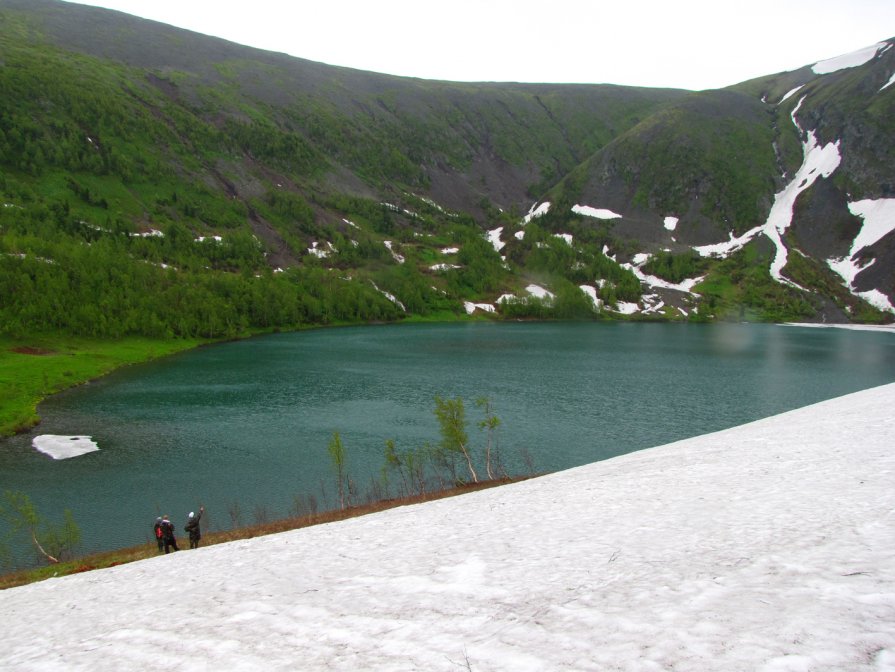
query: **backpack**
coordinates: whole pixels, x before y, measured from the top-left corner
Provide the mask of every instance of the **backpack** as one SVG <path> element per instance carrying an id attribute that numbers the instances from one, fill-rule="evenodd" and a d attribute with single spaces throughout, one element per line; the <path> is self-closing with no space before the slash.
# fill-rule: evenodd
<path id="1" fill-rule="evenodd" d="M 155 527 L 155 533 L 157 538 L 162 538 L 163 534 L 162 528 L 161 524 L 156 524 Z"/>

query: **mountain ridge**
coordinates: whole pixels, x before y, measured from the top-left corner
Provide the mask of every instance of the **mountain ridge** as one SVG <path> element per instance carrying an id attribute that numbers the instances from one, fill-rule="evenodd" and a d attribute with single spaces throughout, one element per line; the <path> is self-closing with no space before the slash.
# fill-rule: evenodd
<path id="1" fill-rule="evenodd" d="M 207 332 L 219 336 L 252 326 L 284 326 L 357 317 L 362 314 L 341 298 L 339 310 L 308 310 L 302 287 L 318 269 L 341 273 L 347 284 L 332 291 L 367 297 L 378 292 L 376 319 L 487 310 L 503 317 L 587 317 L 632 314 L 669 319 L 715 319 L 733 316 L 761 319 L 892 320 L 856 295 L 862 291 L 893 299 L 893 243 L 887 235 L 856 254 L 877 260 L 853 276 L 849 292 L 826 261 L 847 256 L 862 220 L 848 211 L 849 201 L 890 196 L 893 159 L 890 137 L 891 90 L 879 101 L 857 102 L 890 73 L 893 52 L 880 46 L 871 63 L 819 76 L 808 67 L 706 92 L 599 85 L 440 82 L 358 71 L 247 47 L 115 12 L 49 0 L 2 0 L 0 14 L 6 29 L 0 78 L 11 103 L 3 111 L 4 217 L 22 220 L 39 216 L 17 212 L 31 201 L 53 211 L 58 244 L 68 250 L 97 236 L 83 229 L 116 229 L 131 240 L 105 241 L 131 260 L 190 268 L 216 304 L 232 299 L 211 288 L 223 280 L 203 276 L 201 270 L 260 275 L 261 290 L 282 318 L 259 325 L 248 302 Z M 842 168 L 799 195 L 785 246 L 807 252 L 795 271 L 801 282 L 760 272 L 773 250 L 761 241 L 745 246 L 742 259 L 691 259 L 694 250 L 749 231 L 766 217 L 786 177 L 800 165 L 804 133 L 785 118 L 800 96 L 783 97 L 799 85 L 809 94 L 800 116 L 827 143 L 842 130 Z M 19 266 L 38 254 L 34 220 L 4 227 L 6 266 Z M 688 291 L 655 285 L 649 270 L 672 264 L 695 271 Z M 159 333 L 197 335 L 195 328 L 177 328 L 176 316 L 147 300 L 129 312 L 151 312 Z M 243 251 L 223 263 L 208 245 L 173 247 L 170 228 L 183 238 L 210 238 Z M 48 326 L 17 305 L 6 310 L 20 330 Z M 573 205 L 610 210 L 621 216 L 606 220 L 575 214 Z M 523 218 L 532 204 L 551 202 L 544 216 Z M 6 287 L 21 283 L 22 268 L 11 268 Z M 296 277 L 263 280 L 280 268 Z M 543 294 L 525 292 L 532 281 L 545 285 Z M 132 238 L 155 230 L 158 240 Z"/>

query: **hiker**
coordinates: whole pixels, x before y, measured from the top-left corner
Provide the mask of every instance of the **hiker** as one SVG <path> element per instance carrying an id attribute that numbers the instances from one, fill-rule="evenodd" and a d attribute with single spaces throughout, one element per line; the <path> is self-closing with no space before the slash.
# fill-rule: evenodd
<path id="1" fill-rule="evenodd" d="M 164 550 L 164 545 L 162 523 L 162 517 L 157 517 L 155 523 L 153 527 L 154 533 L 158 546 L 158 552 L 160 553 Z"/>
<path id="2" fill-rule="evenodd" d="M 189 512 L 188 521 L 184 529 L 189 533 L 189 537 L 190 549 L 198 548 L 199 542 L 201 538 L 200 523 L 200 519 L 204 511 L 204 506 L 200 506 L 198 515 L 194 515 L 194 512 Z"/>
<path id="3" fill-rule="evenodd" d="M 161 524 L 162 529 L 165 553 L 168 554 L 171 547 L 173 547 L 174 551 L 179 551 L 174 531 L 174 525 L 169 519 L 169 515 L 164 515 Z"/>

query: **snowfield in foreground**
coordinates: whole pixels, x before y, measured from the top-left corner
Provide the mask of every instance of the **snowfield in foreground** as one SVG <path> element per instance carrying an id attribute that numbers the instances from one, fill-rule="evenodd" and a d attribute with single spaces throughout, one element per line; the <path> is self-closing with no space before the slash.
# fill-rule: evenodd
<path id="1" fill-rule="evenodd" d="M 895 670 L 895 383 L 739 427 L 500 488 L 312 528 L 190 551 L 0 592 L 0 668 L 20 670 L 509 670 L 766 670 Z"/>

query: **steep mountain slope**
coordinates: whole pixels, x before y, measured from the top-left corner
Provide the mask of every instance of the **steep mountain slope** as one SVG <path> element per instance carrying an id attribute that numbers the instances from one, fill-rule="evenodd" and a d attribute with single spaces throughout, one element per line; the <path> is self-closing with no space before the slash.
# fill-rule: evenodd
<path id="1" fill-rule="evenodd" d="M 748 82 L 724 90 L 696 93 L 659 111 L 590 157 L 546 197 L 566 207 L 573 203 L 588 203 L 609 208 L 620 215 L 611 230 L 618 236 L 638 239 L 639 265 L 658 250 L 725 257 L 752 245 L 752 259 L 765 259 L 776 282 L 811 301 L 822 315 L 842 319 L 862 309 L 856 295 L 891 313 L 895 291 L 893 264 L 895 218 L 892 199 L 895 158 L 891 141 L 895 108 L 895 87 L 891 87 L 895 58 L 890 41 L 806 68 Z M 853 246 L 861 231 L 876 233 L 858 249 Z M 720 298 L 725 294 L 704 283 L 695 289 Z"/>
<path id="2" fill-rule="evenodd" d="M 817 74 L 808 68 L 708 93 L 592 85 L 459 84 L 385 76 L 264 52 L 114 12 L 50 0 L 0 0 L 0 289 L 10 298 L 0 305 L 7 331 L 58 329 L 90 334 L 226 335 L 253 328 L 487 311 L 507 317 L 584 317 L 638 313 L 675 319 L 735 314 L 763 319 L 887 319 L 855 295 L 860 292 L 883 307 L 894 294 L 890 235 L 851 251 L 861 221 L 846 203 L 887 196 L 891 189 L 892 87 L 878 91 L 891 71 L 891 53 L 884 49 L 845 74 Z M 836 137 L 848 154 L 831 180 L 820 179 L 798 196 L 784 246 L 805 252 L 781 274 L 776 261 L 784 244 L 754 235 L 738 254 L 722 259 L 694 252 L 764 224 L 778 194 L 798 168 L 808 129 L 826 146 Z M 853 294 L 823 261 L 848 255 L 860 263 L 872 253 L 877 262 L 863 272 L 845 270 Z M 553 203 L 525 216 L 533 201 Z M 781 102 L 784 94 L 799 84 L 804 91 Z"/>

